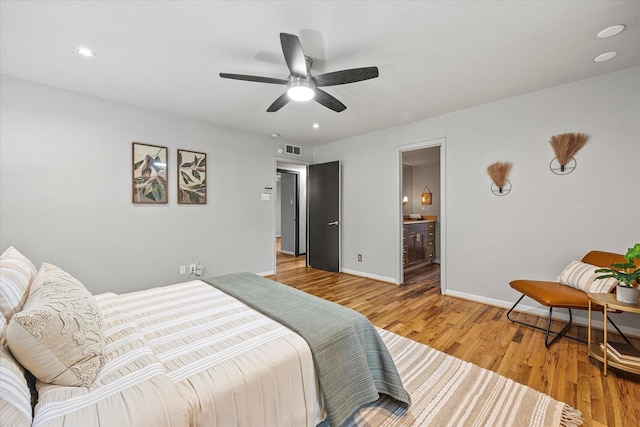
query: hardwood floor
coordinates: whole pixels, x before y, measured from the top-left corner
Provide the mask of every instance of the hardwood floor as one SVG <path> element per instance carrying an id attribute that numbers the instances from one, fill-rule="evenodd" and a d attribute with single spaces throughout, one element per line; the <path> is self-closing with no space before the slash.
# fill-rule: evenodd
<path id="1" fill-rule="evenodd" d="M 640 425 L 640 376 L 610 369 L 607 376 L 603 376 L 601 363 L 591 360 L 587 355 L 586 345 L 567 339 L 561 339 L 546 350 L 544 344 L 544 333 L 511 323 L 505 316 L 508 310 L 439 294 L 439 275 L 433 270 L 420 275 L 419 279 L 402 286 L 342 273 L 338 274 L 305 267 L 305 258 L 279 255 L 277 273 L 272 279 L 361 312 L 375 325 L 496 372 L 567 403 L 581 411 L 586 426 L 612 426 L 627 427 Z M 519 314 L 521 319 L 545 326 L 545 320 L 535 316 Z M 569 333 L 586 338 L 586 328 L 573 326 Z M 553 327 L 557 330 L 562 327 L 561 322 L 554 322 Z M 633 340 L 637 346 L 640 340 Z"/>

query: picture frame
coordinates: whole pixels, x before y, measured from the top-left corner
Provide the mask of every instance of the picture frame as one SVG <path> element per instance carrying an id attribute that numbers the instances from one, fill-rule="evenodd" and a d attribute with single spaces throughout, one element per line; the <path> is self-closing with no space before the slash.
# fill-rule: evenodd
<path id="1" fill-rule="evenodd" d="M 189 150 L 177 149 L 177 174 L 178 184 L 177 191 L 179 204 L 207 204 L 206 162 L 206 153 L 197 152 Z"/>
<path id="2" fill-rule="evenodd" d="M 137 142 L 132 142 L 132 203 L 137 204 L 164 204 L 168 203 L 168 182 L 167 178 L 168 158 L 168 151 L 166 147 L 145 144 Z"/>

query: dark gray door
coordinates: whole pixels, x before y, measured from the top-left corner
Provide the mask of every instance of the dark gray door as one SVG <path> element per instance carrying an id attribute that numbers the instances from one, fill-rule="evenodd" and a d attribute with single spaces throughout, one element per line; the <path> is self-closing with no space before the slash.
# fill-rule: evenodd
<path id="1" fill-rule="evenodd" d="M 297 256 L 299 255 L 298 221 L 299 204 L 298 197 L 298 174 L 282 170 L 278 170 L 281 178 L 281 252 Z"/>
<path id="2" fill-rule="evenodd" d="M 327 163 L 310 165 L 308 173 L 308 235 L 307 266 L 334 272 L 341 272 L 340 235 L 340 212 L 341 188 L 340 175 L 340 163 L 336 161 Z"/>

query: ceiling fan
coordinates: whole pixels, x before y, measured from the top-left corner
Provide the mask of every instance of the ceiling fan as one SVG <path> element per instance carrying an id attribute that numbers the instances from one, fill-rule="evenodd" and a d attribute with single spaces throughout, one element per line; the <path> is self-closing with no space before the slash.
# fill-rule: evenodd
<path id="1" fill-rule="evenodd" d="M 280 39 L 285 60 L 290 72 L 288 79 L 280 79 L 258 76 L 224 73 L 220 73 L 220 77 L 224 78 L 274 84 L 287 85 L 287 90 L 270 105 L 266 112 L 276 112 L 291 100 L 304 101 L 312 99 L 324 106 L 336 112 L 344 111 L 347 107 L 337 99 L 319 88 L 324 87 L 352 83 L 378 77 L 379 73 L 377 67 L 367 67 L 344 70 L 313 76 L 310 72 L 313 60 L 304 54 L 300 40 L 296 35 L 285 33 L 280 33 Z"/>

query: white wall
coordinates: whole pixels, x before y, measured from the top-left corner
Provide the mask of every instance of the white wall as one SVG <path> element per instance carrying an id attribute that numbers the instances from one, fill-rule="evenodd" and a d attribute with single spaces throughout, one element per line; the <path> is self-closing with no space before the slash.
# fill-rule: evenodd
<path id="1" fill-rule="evenodd" d="M 272 272 L 275 261 L 273 201 L 261 201 L 261 194 L 266 186 L 275 187 L 274 155 L 285 142 L 153 112 L 3 76 L 1 82 L 0 139 L 0 251 L 12 244 L 39 265 L 43 260 L 59 265 L 84 283 L 93 292 L 122 292 L 183 281 L 187 276 L 178 275 L 180 264 L 201 262 L 205 268 L 204 276 L 243 271 L 262 273 Z M 168 147 L 169 177 L 169 203 L 165 205 L 134 205 L 131 201 L 131 145 L 133 141 Z M 178 148 L 207 153 L 208 202 L 206 206 L 178 205 L 176 195 L 176 152 Z"/>
<path id="2" fill-rule="evenodd" d="M 514 302 L 517 295 L 507 284 L 518 277 L 554 280 L 565 265 L 592 249 L 624 253 L 628 247 L 640 241 L 640 199 L 638 166 L 640 157 L 640 67 L 631 69 L 471 108 L 434 118 L 319 146 L 314 149 L 314 162 L 340 160 L 343 164 L 343 267 L 348 270 L 358 270 L 393 281 L 397 266 L 397 187 L 399 169 L 396 147 L 445 136 L 447 214 L 446 275 L 448 293 L 505 305 Z M 587 144 L 576 156 L 578 168 L 569 175 L 557 176 L 548 169 L 554 154 L 548 142 L 551 136 L 566 132 L 584 132 L 591 136 Z M 498 197 L 492 194 L 486 167 L 497 161 L 513 162 L 510 178 L 514 189 L 508 196 Z M 363 253 L 363 263 L 357 263 L 357 253 Z M 621 323 L 634 321 L 624 318 Z"/>

